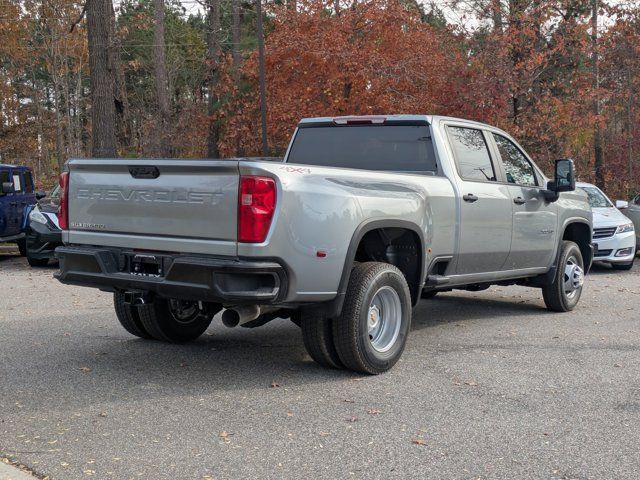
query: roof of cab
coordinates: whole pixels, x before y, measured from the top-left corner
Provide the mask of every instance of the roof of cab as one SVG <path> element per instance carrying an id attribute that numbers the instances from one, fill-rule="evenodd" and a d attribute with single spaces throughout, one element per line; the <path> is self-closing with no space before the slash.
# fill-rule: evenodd
<path id="1" fill-rule="evenodd" d="M 377 119 L 381 124 L 385 121 L 396 122 L 426 122 L 430 125 L 438 121 L 451 121 L 462 122 L 480 127 L 487 127 L 496 128 L 490 125 L 475 121 L 461 118 L 442 116 L 409 114 L 391 114 L 387 115 L 358 115 L 330 117 L 318 117 L 304 118 L 300 120 L 299 125 L 314 124 L 323 124 L 334 123 L 341 120 L 345 121 L 362 119 L 363 120 L 372 120 L 372 123 L 376 123 Z"/>
<path id="2" fill-rule="evenodd" d="M 0 164 L 0 168 L 10 168 L 24 170 L 30 170 L 30 168 L 25 166 L 14 165 L 6 164 Z"/>

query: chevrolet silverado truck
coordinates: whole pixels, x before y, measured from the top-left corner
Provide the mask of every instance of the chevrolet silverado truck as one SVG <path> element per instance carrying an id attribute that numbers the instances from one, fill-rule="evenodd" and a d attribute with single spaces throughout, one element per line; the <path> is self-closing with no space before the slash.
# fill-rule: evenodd
<path id="1" fill-rule="evenodd" d="M 497 128 L 469 121 L 438 116 L 394 115 L 305 119 L 299 122 L 282 163 L 250 160 L 76 159 L 68 161 L 68 172 L 62 174 L 59 220 L 65 245 L 56 249 L 61 269 L 55 276 L 63 283 L 97 288 L 114 294 L 115 313 L 122 326 L 134 336 L 169 342 L 186 342 L 200 337 L 220 310 L 225 326 L 255 327 L 279 317 L 290 318 L 301 327 L 304 344 L 312 359 L 325 366 L 375 374 L 389 370 L 401 356 L 409 333 L 413 307 L 421 300 L 452 289 L 481 290 L 493 284 L 514 284 L 540 288 L 547 308 L 554 311 L 569 311 L 577 305 L 592 258 L 592 215 L 585 192 L 576 191 L 573 161 L 557 160 L 554 179 L 548 179 L 512 137 Z"/>

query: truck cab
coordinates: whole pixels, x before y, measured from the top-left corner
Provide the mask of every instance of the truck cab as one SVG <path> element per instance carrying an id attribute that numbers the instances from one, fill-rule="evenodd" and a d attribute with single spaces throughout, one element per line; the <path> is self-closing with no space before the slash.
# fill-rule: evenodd
<path id="1" fill-rule="evenodd" d="M 24 241 L 25 235 L 26 213 L 30 207 L 36 203 L 36 195 L 32 173 L 29 167 L 0 164 L 0 242 L 16 242 L 24 255 L 25 248 Z"/>

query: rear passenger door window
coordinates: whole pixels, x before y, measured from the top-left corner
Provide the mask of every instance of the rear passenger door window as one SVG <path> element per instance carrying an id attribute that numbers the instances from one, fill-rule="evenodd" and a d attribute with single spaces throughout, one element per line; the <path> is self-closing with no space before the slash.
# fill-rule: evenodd
<path id="1" fill-rule="evenodd" d="M 496 173 L 490 157 L 489 150 L 482 131 L 478 129 L 449 126 L 447 129 L 450 142 L 453 149 L 459 173 L 462 179 L 470 181 L 496 181 Z"/>
<path id="2" fill-rule="evenodd" d="M 504 167 L 507 182 L 518 185 L 533 187 L 537 186 L 537 181 L 534 168 L 526 157 L 512 141 L 498 134 L 492 133 Z"/>

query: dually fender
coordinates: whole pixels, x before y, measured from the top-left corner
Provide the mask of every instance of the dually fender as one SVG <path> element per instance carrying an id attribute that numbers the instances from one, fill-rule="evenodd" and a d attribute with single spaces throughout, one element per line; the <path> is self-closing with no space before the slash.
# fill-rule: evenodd
<path id="1" fill-rule="evenodd" d="M 419 226 L 412 222 L 400 219 L 372 219 L 364 221 L 358 225 L 350 241 L 342 272 L 338 289 L 338 293 L 335 299 L 331 301 L 327 309 L 327 315 L 334 318 L 340 315 L 343 306 L 347 288 L 349 283 L 351 271 L 360 242 L 367 233 L 377 229 L 390 228 L 401 228 L 409 230 L 413 232 L 418 236 L 420 244 L 419 258 L 419 283 L 418 288 L 421 289 L 423 285 L 425 276 L 425 246 L 424 233 Z"/>

